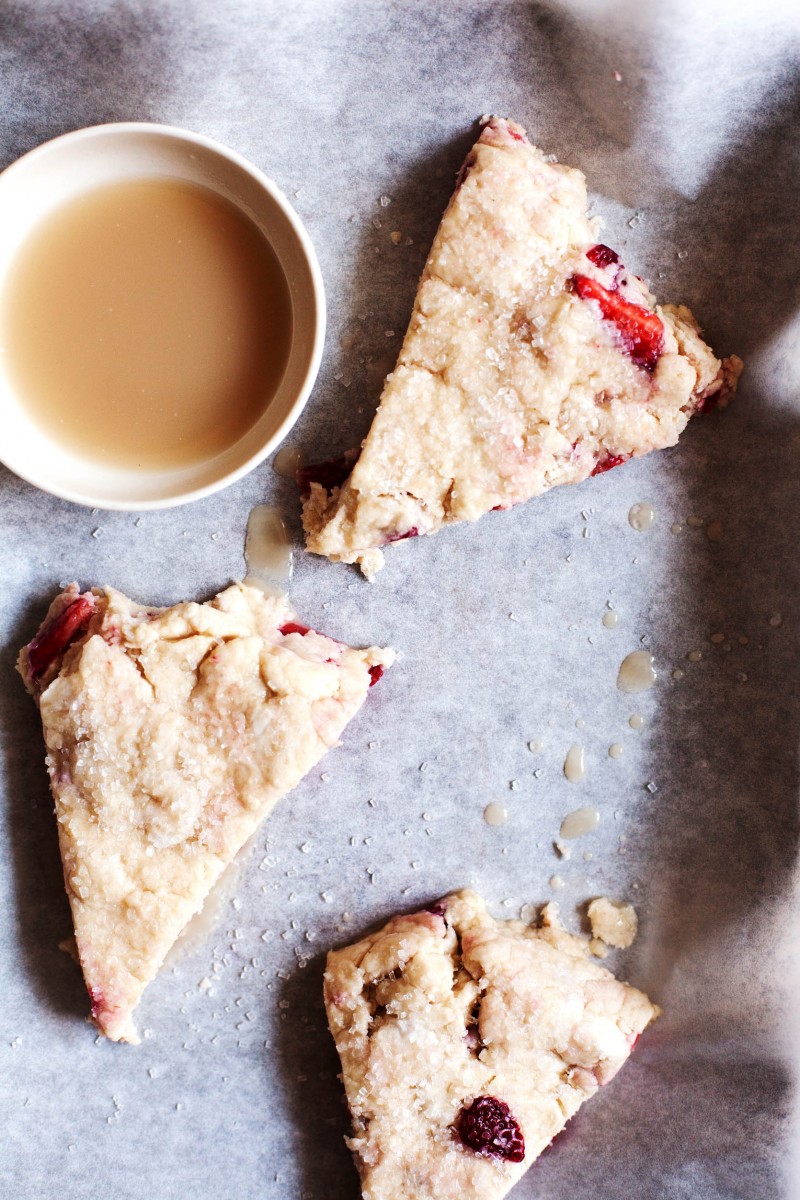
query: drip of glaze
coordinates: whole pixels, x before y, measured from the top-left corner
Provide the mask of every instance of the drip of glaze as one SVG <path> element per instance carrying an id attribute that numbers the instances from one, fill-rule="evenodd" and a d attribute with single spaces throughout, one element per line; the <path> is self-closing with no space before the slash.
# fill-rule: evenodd
<path id="1" fill-rule="evenodd" d="M 646 691 L 653 687 L 657 679 L 653 656 L 647 651 L 635 651 L 626 656 L 619 668 L 617 683 L 618 690 L 632 694 Z"/>
<path id="2" fill-rule="evenodd" d="M 632 714 L 629 718 L 629 725 L 632 729 L 639 730 L 643 727 L 645 720 L 641 714 Z"/>
<path id="3" fill-rule="evenodd" d="M 252 509 L 248 520 L 244 552 L 247 571 L 244 583 L 260 588 L 269 595 L 286 596 L 292 573 L 293 555 L 291 543 L 284 522 L 277 509 L 268 505 L 260 505 Z"/>
<path id="4" fill-rule="evenodd" d="M 577 783 L 583 780 L 586 775 L 586 768 L 584 747 L 580 744 L 575 744 L 568 750 L 563 768 L 565 776 L 570 783 Z"/>
<path id="5" fill-rule="evenodd" d="M 613 759 L 619 759 L 623 753 L 623 746 L 619 743 L 615 743 L 608 747 L 608 755 Z"/>
<path id="6" fill-rule="evenodd" d="M 606 629 L 612 629 L 616 627 L 618 623 L 618 614 L 614 611 L 608 611 L 603 614 L 602 623 Z"/>
<path id="7" fill-rule="evenodd" d="M 628 520 L 631 527 L 638 532 L 643 532 L 649 530 L 652 526 L 655 520 L 655 510 L 649 502 L 643 501 L 635 504 L 630 508 L 628 515 Z"/>
<path id="8" fill-rule="evenodd" d="M 295 447 L 289 446 L 283 446 L 276 454 L 272 462 L 273 471 L 280 476 L 285 478 L 294 479 L 299 468 L 305 465 L 305 460 L 301 451 Z"/>
<path id="9" fill-rule="evenodd" d="M 483 815 L 485 822 L 492 827 L 502 826 L 506 822 L 508 814 L 505 805 L 499 802 L 492 802 L 485 807 Z"/>
<path id="10" fill-rule="evenodd" d="M 587 806 L 569 813 L 563 820 L 560 827 L 560 838 L 571 840 L 585 835 L 596 829 L 600 821 L 600 813 L 594 806 Z"/>
<path id="11" fill-rule="evenodd" d="M 528 749 L 533 753 L 540 753 L 544 748 L 544 741 L 540 738 L 536 738 L 528 743 Z"/>

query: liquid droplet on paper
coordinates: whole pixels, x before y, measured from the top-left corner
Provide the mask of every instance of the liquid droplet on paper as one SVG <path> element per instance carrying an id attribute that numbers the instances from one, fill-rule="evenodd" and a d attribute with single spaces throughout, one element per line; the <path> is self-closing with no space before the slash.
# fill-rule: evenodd
<path id="1" fill-rule="evenodd" d="M 724 526 L 720 520 L 714 519 L 708 524 L 706 532 L 707 539 L 713 542 L 720 542 L 724 536 Z"/>
<path id="2" fill-rule="evenodd" d="M 631 527 L 638 532 L 643 532 L 649 530 L 652 526 L 655 520 L 655 510 L 649 502 L 643 501 L 635 504 L 629 509 L 628 520 Z"/>
<path id="3" fill-rule="evenodd" d="M 619 759 L 623 753 L 623 746 L 619 743 L 615 743 L 608 747 L 608 755 L 613 759 Z"/>
<path id="4" fill-rule="evenodd" d="M 272 462 L 273 471 L 280 476 L 285 478 L 294 479 L 299 468 L 305 464 L 304 457 L 301 451 L 295 447 L 289 446 L 283 446 L 276 454 Z"/>
<path id="5" fill-rule="evenodd" d="M 594 806 L 587 806 L 569 813 L 563 820 L 560 827 L 560 837 L 569 840 L 586 835 L 596 829 L 600 821 L 600 813 Z"/>
<path id="6" fill-rule="evenodd" d="M 672 672 L 672 677 L 675 681 L 679 681 L 683 679 L 686 673 L 680 668 L 675 668 Z"/>
<path id="7" fill-rule="evenodd" d="M 612 629 L 616 627 L 618 623 L 618 614 L 614 611 L 608 611 L 603 614 L 602 622 L 605 628 Z"/>
<path id="8" fill-rule="evenodd" d="M 544 741 L 540 738 L 535 738 L 528 743 L 528 749 L 533 753 L 540 753 L 544 748 Z"/>
<path id="9" fill-rule="evenodd" d="M 508 814 L 505 805 L 499 802 L 493 802 L 485 807 L 483 815 L 486 823 L 492 827 L 496 827 L 505 824 Z"/>
<path id="10" fill-rule="evenodd" d="M 691 662 L 697 662 L 701 661 L 702 657 L 702 651 L 698 650 L 693 650 L 687 654 L 687 659 Z"/>
<path id="11" fill-rule="evenodd" d="M 561 876 L 555 874 L 549 878 L 549 886 L 554 890 L 562 890 L 565 886 L 565 882 Z"/>
<path id="12" fill-rule="evenodd" d="M 628 693 L 638 693 L 646 691 L 653 687 L 657 679 L 653 655 L 646 651 L 635 651 L 626 656 L 619 668 L 617 683 L 618 690 Z"/>
<path id="13" fill-rule="evenodd" d="M 564 764 L 564 774 L 568 781 L 572 783 L 577 783 L 583 780 L 586 775 L 585 755 L 584 748 L 581 744 L 575 744 L 568 750 Z"/>
<path id="14" fill-rule="evenodd" d="M 628 724 L 632 729 L 639 730 L 644 726 L 645 718 L 640 714 L 632 714 L 629 718 Z"/>
<path id="15" fill-rule="evenodd" d="M 585 726 L 585 720 L 582 718 L 577 718 L 575 722 L 575 729 L 582 730 Z"/>
<path id="16" fill-rule="evenodd" d="M 286 594 L 292 576 L 293 555 L 291 543 L 284 521 L 277 509 L 269 505 L 260 505 L 252 509 L 248 520 L 244 551 L 247 573 L 244 582 L 260 588 L 268 594 L 281 596 Z"/>

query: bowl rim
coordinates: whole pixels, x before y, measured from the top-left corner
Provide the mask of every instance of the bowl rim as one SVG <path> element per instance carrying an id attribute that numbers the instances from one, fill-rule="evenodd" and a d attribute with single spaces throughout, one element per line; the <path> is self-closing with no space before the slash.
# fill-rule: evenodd
<path id="1" fill-rule="evenodd" d="M 261 447 L 240 464 L 211 482 L 173 495 L 148 500 L 139 498 L 132 502 L 95 495 L 90 490 L 52 485 L 26 465 L 16 463 L 4 448 L 0 448 L 0 462 L 25 482 L 60 499 L 83 506 L 106 511 L 142 512 L 178 507 L 213 495 L 247 475 L 279 447 L 299 418 L 309 399 L 321 365 L 327 322 L 326 298 L 321 270 L 315 248 L 299 216 L 280 187 L 258 167 L 240 153 L 214 138 L 179 126 L 145 121 L 122 121 L 96 124 L 69 131 L 42 142 L 17 158 L 0 173 L 0 187 L 6 177 L 38 158 L 43 157 L 54 147 L 107 135 L 142 134 L 173 138 L 205 149 L 228 160 L 252 178 L 274 201 L 286 219 L 298 243 L 309 272 L 314 310 L 307 316 L 314 322 L 311 349 L 295 399 L 282 422 Z"/>

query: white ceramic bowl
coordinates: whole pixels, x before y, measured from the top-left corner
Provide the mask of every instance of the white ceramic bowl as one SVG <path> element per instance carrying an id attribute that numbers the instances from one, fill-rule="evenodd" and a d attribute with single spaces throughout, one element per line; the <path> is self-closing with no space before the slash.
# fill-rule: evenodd
<path id="1" fill-rule="evenodd" d="M 47 214 L 79 194 L 105 184 L 140 178 L 169 177 L 201 184 L 235 203 L 259 228 L 276 253 L 289 287 L 294 328 L 286 368 L 276 395 L 259 420 L 238 442 L 212 459 L 191 466 L 164 470 L 128 470 L 112 468 L 78 456 L 51 440 L 30 417 L 0 364 L 0 461 L 23 479 L 66 500 L 103 509 L 142 510 L 174 506 L 209 495 L 244 475 L 277 448 L 299 416 L 309 396 L 319 368 L 325 331 L 325 304 L 322 280 L 314 248 L 296 213 L 274 183 L 239 154 L 208 138 L 176 128 L 148 123 L 121 123 L 90 127 L 53 139 L 21 157 L 0 175 L 0 296 L 10 265 L 25 238 Z"/>

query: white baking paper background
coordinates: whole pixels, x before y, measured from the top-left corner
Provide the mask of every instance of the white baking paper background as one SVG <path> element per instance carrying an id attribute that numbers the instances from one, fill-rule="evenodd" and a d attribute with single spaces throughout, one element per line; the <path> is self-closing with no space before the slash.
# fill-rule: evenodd
<path id="1" fill-rule="evenodd" d="M 48 137 L 95 122 L 141 118 L 183 125 L 228 142 L 279 182 L 305 221 L 322 260 L 330 317 L 324 364 L 310 404 L 289 440 L 313 460 L 359 443 L 400 343 L 427 248 L 482 112 L 512 115 L 546 151 L 586 171 L 607 239 L 665 300 L 689 302 L 717 350 L 746 358 L 741 391 L 730 410 L 693 421 L 679 447 L 463 528 L 392 548 L 374 587 L 350 569 L 299 553 L 291 595 L 302 620 L 353 643 L 390 642 L 401 654 L 334 751 L 277 810 L 248 856 L 214 933 L 150 986 L 137 1016 L 145 1037 L 138 1049 L 95 1040 L 79 971 L 57 945 L 70 931 L 36 712 L 12 668 L 60 582 L 109 583 L 148 603 L 208 597 L 243 571 L 243 530 L 253 504 L 277 503 L 300 541 L 296 489 L 266 465 L 215 498 L 154 515 L 94 513 L 47 497 L 0 469 L 0 719 L 2 730 L 0 993 L 0 1194 L 20 1200 L 356 1199 L 359 1184 L 342 1139 L 348 1123 L 320 997 L 324 953 L 393 913 L 471 883 L 501 916 L 555 897 L 573 929 L 586 899 L 606 892 L 635 902 L 642 928 L 634 949 L 609 961 L 665 1008 L 614 1084 L 593 1099 L 515 1189 L 518 1200 L 773 1200 L 800 1195 L 790 1174 L 792 1077 L 800 1055 L 797 950 L 797 626 L 800 382 L 798 243 L 800 11 L 795 3 L 575 3 L 181 0 L 148 3 L 5 1 L 0 12 L 0 158 L 4 164 Z M 660 682 L 639 698 L 614 687 L 621 658 L 641 646 L 655 654 Z M 561 863 L 551 845 L 568 810 L 593 804 L 602 823 Z M 587 779 L 573 786 L 561 771 L 572 743 L 586 746 Z M 656 507 L 654 528 L 637 534 L 626 521 L 631 504 L 645 499 Z M 508 824 L 490 829 L 481 816 L 490 800 L 507 804 Z M 620 616 L 615 630 L 600 623 L 609 601 Z M 722 540 L 707 538 L 710 521 L 722 521 Z"/>

